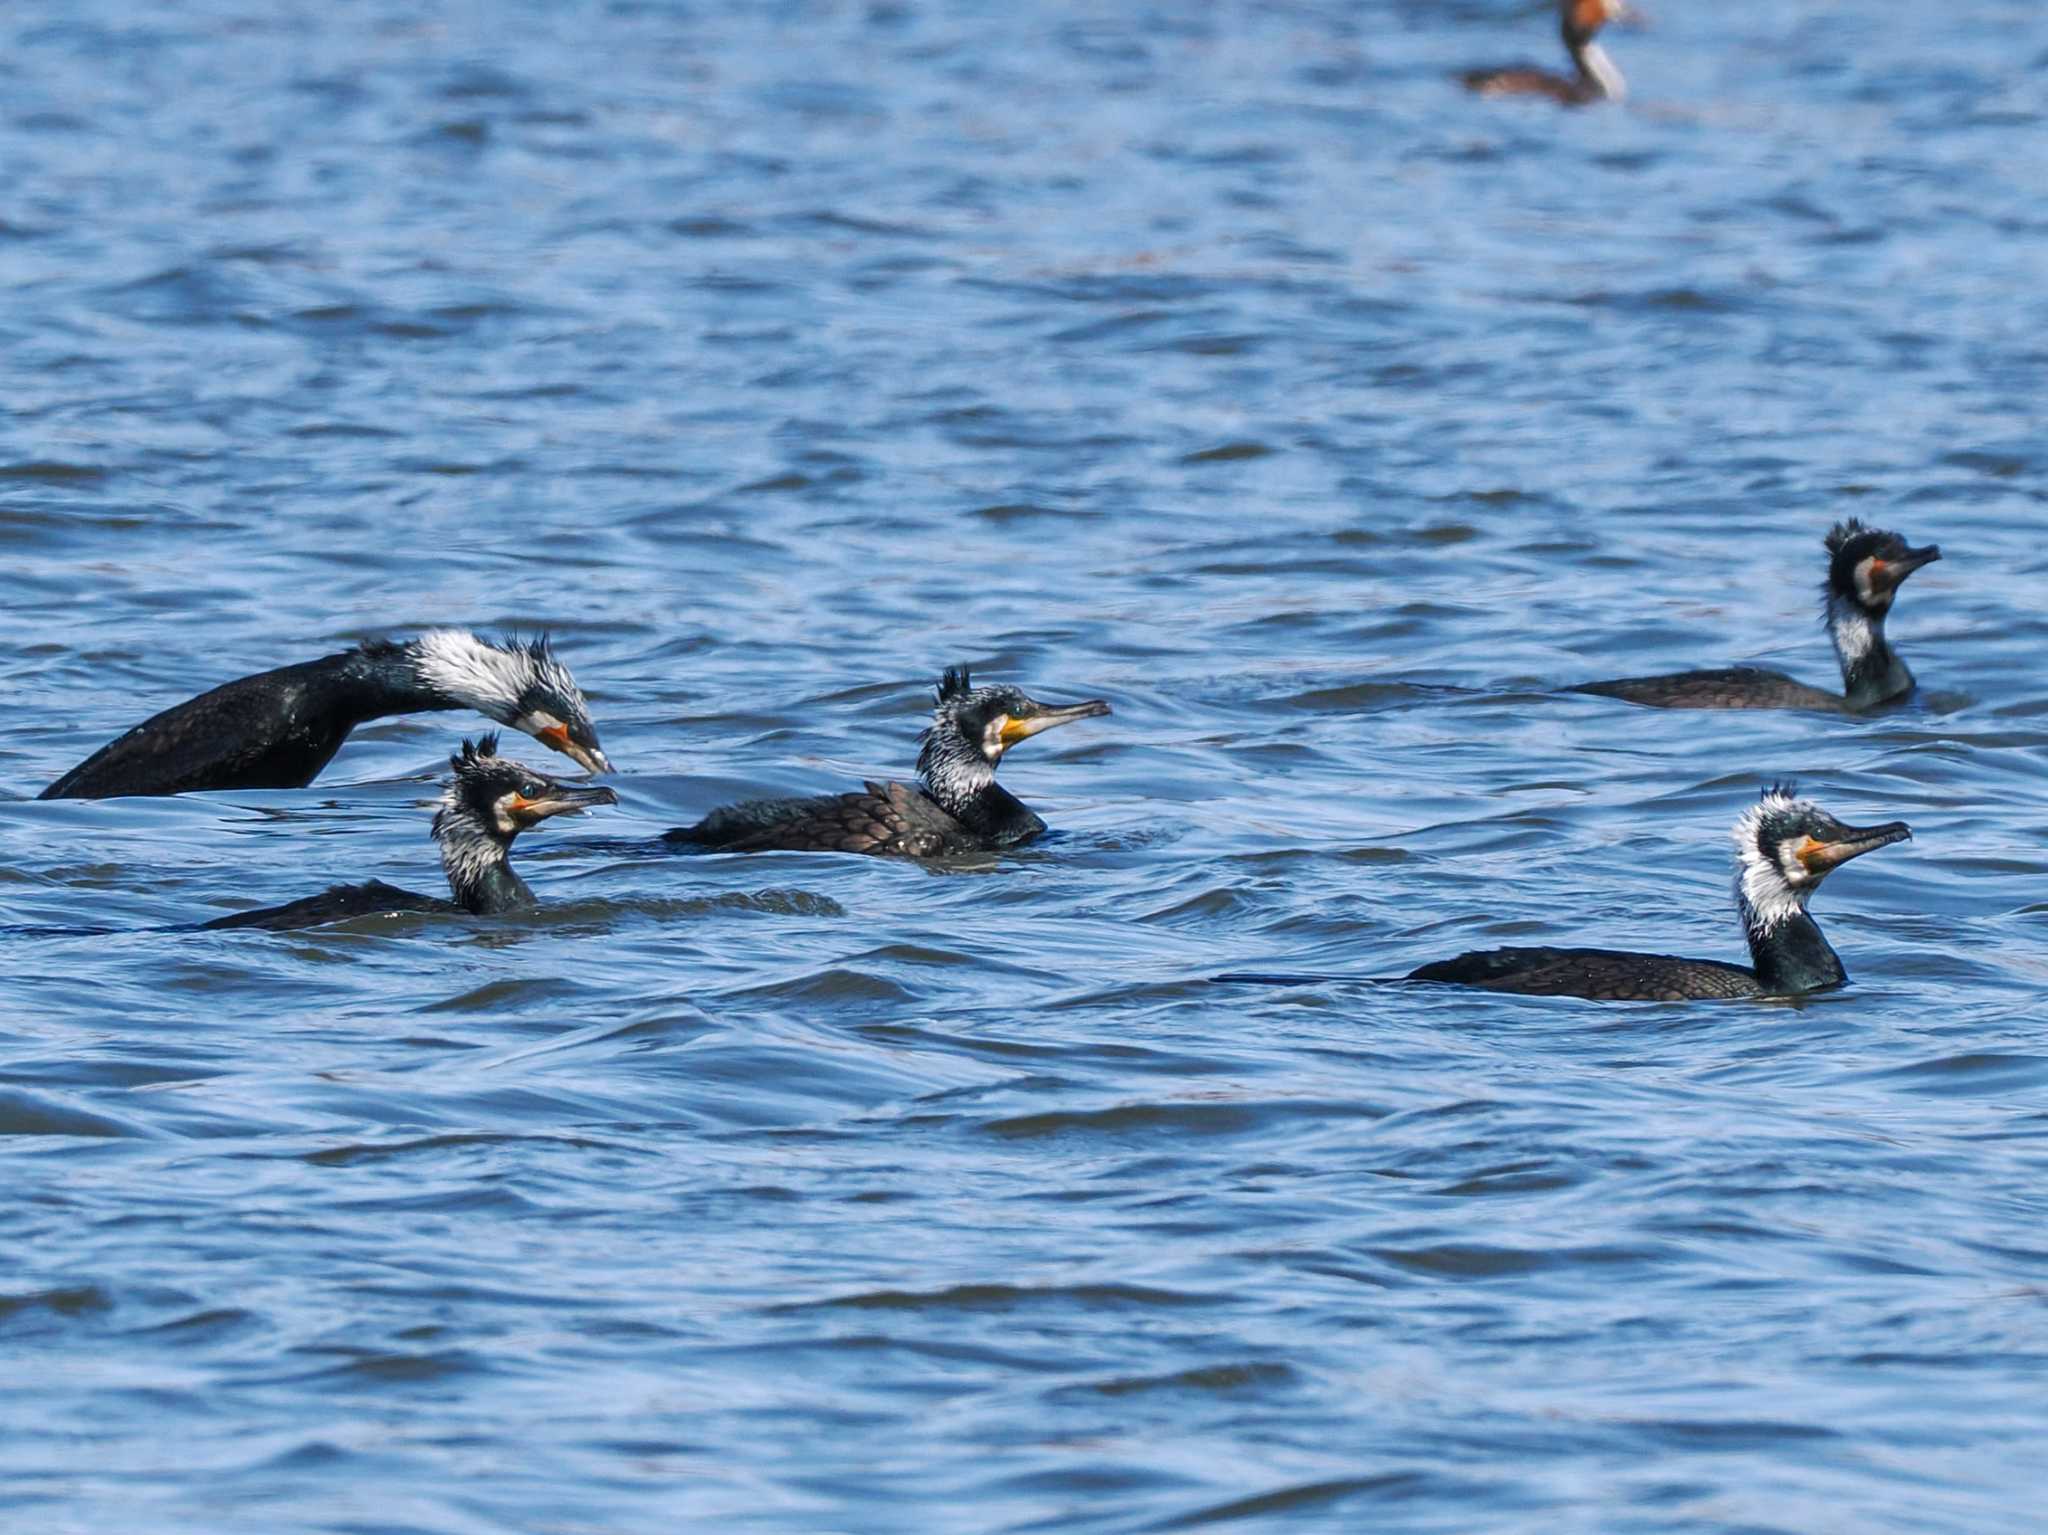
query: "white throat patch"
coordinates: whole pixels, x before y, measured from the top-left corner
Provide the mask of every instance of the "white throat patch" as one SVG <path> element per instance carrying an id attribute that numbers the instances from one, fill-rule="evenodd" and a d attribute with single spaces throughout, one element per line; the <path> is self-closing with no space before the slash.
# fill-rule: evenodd
<path id="1" fill-rule="evenodd" d="M 1867 657 L 1875 646 L 1875 633 L 1868 619 L 1861 613 L 1843 604 L 1837 603 L 1831 627 L 1838 654 L 1845 669 L 1852 667 Z"/>
<path id="2" fill-rule="evenodd" d="M 508 792 L 497 799 L 493 804 L 493 813 L 499 833 L 508 839 L 516 836 L 520 829 L 519 823 L 515 821 L 510 812 L 511 805 L 519 796 L 514 792 Z"/>
<path id="3" fill-rule="evenodd" d="M 1730 834 L 1736 850 L 1736 880 L 1738 900 L 1743 905 L 1752 931 L 1759 936 L 1769 933 L 1791 917 L 1803 912 L 1811 893 L 1812 881 L 1796 887 L 1778 862 L 1758 846 L 1758 828 L 1766 815 L 1790 811 L 1798 802 L 1785 795 L 1775 793 L 1764 796 L 1739 819 Z"/>
<path id="4" fill-rule="evenodd" d="M 1621 71 L 1598 43 L 1589 41 L 1582 49 L 1579 56 L 1582 67 L 1608 100 L 1621 101 L 1626 97 L 1626 83 Z"/>
<path id="5" fill-rule="evenodd" d="M 990 761 L 999 761 L 1007 747 L 1001 734 L 1009 722 L 1008 714 L 998 713 L 990 718 L 985 725 L 982 744 L 985 753 Z"/>

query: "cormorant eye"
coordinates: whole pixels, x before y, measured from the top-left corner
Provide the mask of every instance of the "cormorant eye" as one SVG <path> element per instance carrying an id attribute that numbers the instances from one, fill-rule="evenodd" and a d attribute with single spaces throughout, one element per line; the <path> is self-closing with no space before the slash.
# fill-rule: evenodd
<path id="1" fill-rule="evenodd" d="M 525 781 L 520 787 L 519 792 L 523 798 L 532 799 L 540 797 L 544 791 L 543 786 L 533 781 Z"/>

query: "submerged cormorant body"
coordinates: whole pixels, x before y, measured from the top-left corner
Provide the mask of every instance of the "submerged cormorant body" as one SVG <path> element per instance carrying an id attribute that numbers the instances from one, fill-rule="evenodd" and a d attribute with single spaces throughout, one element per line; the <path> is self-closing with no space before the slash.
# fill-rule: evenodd
<path id="1" fill-rule="evenodd" d="M 664 840 L 724 851 L 832 851 L 925 858 L 966 852 L 1003 850 L 1027 843 L 1045 830 L 1045 822 L 994 781 L 997 765 L 1008 747 L 1044 730 L 1077 719 L 1110 714 L 1109 704 L 1098 699 L 1070 705 L 1046 705 L 1009 686 L 972 687 L 966 669 L 948 669 L 936 690 L 933 722 L 922 735 L 917 784 L 867 782 L 861 790 L 831 796 L 750 801 L 717 809 L 694 826 L 667 831 Z"/>
<path id="2" fill-rule="evenodd" d="M 1695 671 L 1581 684 L 1567 691 L 1595 694 L 1651 707 L 1674 708 L 1794 708 L 1856 713 L 1901 698 L 1914 689 L 1914 676 L 1886 639 L 1885 621 L 1901 584 L 1917 569 L 1942 558 L 1938 545 L 1912 549 L 1898 533 L 1868 527 L 1853 517 L 1836 524 L 1823 541 L 1830 560 L 1824 591 L 1824 619 L 1838 655 L 1845 691 L 1841 696 L 1805 685 L 1775 671 L 1749 667 Z"/>
<path id="3" fill-rule="evenodd" d="M 1562 0 L 1560 7 L 1560 34 L 1575 67 L 1570 77 L 1532 66 L 1518 66 L 1466 72 L 1459 78 L 1468 89 L 1484 96 L 1537 95 L 1567 106 L 1622 99 L 1627 89 L 1621 72 L 1594 38 L 1603 25 L 1629 14 L 1622 0 Z"/>
<path id="4" fill-rule="evenodd" d="M 442 795 L 431 828 L 453 899 L 425 896 L 378 881 L 341 886 L 280 906 L 239 912 L 200 924 L 203 929 L 299 929 L 363 916 L 407 912 L 499 915 L 531 909 L 538 903 L 531 890 L 510 866 L 509 851 L 518 833 L 550 817 L 617 802 L 616 792 L 605 786 L 569 784 L 497 755 L 498 736 L 489 733 L 450 758 L 453 774 Z"/>
<path id="5" fill-rule="evenodd" d="M 493 642 L 463 630 L 435 630 L 405 641 L 369 640 L 351 650 L 232 681 L 151 717 L 105 746 L 43 791 L 42 799 L 174 794 L 197 790 L 305 787 L 319 774 L 357 724 L 412 712 L 469 708 L 528 734 L 592 772 L 609 771 L 581 690 L 544 640 Z"/>
<path id="6" fill-rule="evenodd" d="M 1786 785 L 1770 788 L 1737 822 L 1733 832 L 1736 866 L 1735 897 L 1752 958 L 1750 968 L 1718 961 L 1595 949 L 1527 947 L 1472 952 L 1417 968 L 1405 979 L 1449 983 L 1518 994 L 1567 996 L 1614 1001 L 1651 1001 L 1793 995 L 1838 987 L 1847 980 L 1845 969 L 1807 910 L 1809 900 L 1829 872 L 1851 858 L 1911 837 L 1902 821 L 1865 828 L 1848 827 Z"/>

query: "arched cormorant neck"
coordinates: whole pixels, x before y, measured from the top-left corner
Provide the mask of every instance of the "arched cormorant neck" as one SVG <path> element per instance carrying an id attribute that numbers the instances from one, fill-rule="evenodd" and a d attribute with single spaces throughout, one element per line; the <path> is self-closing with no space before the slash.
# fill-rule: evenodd
<path id="1" fill-rule="evenodd" d="M 351 696 L 358 713 L 357 723 L 396 714 L 424 711 L 471 709 L 506 725 L 515 722 L 522 688 L 518 657 L 462 630 L 440 630 L 401 642 L 370 642 L 345 655 L 345 671 L 353 685 Z"/>
<path id="2" fill-rule="evenodd" d="M 1594 99 L 1622 100 L 1626 93 L 1626 82 L 1618 67 L 1597 41 L 1590 39 L 1575 42 L 1568 35 L 1567 44 L 1584 88 Z"/>
<path id="3" fill-rule="evenodd" d="M 1846 704 L 1850 710 L 1864 710 L 1912 691 L 1915 679 L 1903 659 L 1889 646 L 1882 616 L 1873 617 L 1831 593 L 1828 605 L 1828 625 L 1841 668 Z"/>
<path id="4" fill-rule="evenodd" d="M 449 710 L 465 707 L 465 702 L 422 676 L 413 642 L 390 645 L 365 646 L 343 656 L 343 674 L 350 685 L 347 693 L 354 724 L 410 712 Z"/>
<path id="5" fill-rule="evenodd" d="M 1768 995 L 1788 995 L 1835 988 L 1845 983 L 1847 976 L 1844 967 L 1815 922 L 1803 906 L 1782 917 L 1761 932 L 1747 903 L 1740 903 L 1756 977 Z"/>

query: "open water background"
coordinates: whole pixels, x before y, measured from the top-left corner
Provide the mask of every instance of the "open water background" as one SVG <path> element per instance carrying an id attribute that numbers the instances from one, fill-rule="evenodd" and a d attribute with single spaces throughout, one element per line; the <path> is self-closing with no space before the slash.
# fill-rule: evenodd
<path id="1" fill-rule="evenodd" d="M 0 13 L 0 672 L 0 925 L 0 1523 L 15 1533 L 1178 1530 L 2036 1531 L 2048 1418 L 2048 685 L 2043 685 L 2048 19 L 2034 0 L 1731 6 L 1655 0 L 1651 26 L 1610 40 L 1635 89 L 1627 107 L 1578 113 L 1464 98 L 1451 70 L 1555 54 L 1548 7 L 1507 1 L 930 4 L 18 3 Z M 431 622 L 551 629 L 592 697 L 625 803 L 520 844 L 546 912 L 522 922 L 387 920 L 292 936 L 175 932 L 175 924 L 369 875 L 437 889 L 422 800 L 471 718 L 426 715 L 362 730 L 313 790 L 87 804 L 28 802 L 54 775 L 153 710 L 235 675 Z M 1252 966 L 1382 973 L 1492 942 L 1577 941 L 1737 957 L 1724 828 L 1765 779 L 1789 775 L 1849 820 L 1909 819 L 1917 836 L 1836 876 L 1815 907 L 1854 981 L 1805 1005 L 1606 1006 L 1405 988 L 1218 989 L 1204 975 Z M 959 660 L 1057 699 L 1105 695 L 1117 712 L 1020 747 L 1003 776 L 1058 833 L 1015 857 L 944 870 L 832 857 L 654 858 L 634 844 L 744 791 L 818 791 L 909 769 L 931 679 Z M 1849 513 L 1943 544 L 1893 618 L 1923 692 L 1885 716 L 1663 714 L 1551 691 L 1578 679 L 1751 658 L 1832 683 L 1816 612 L 1822 530 Z"/>

